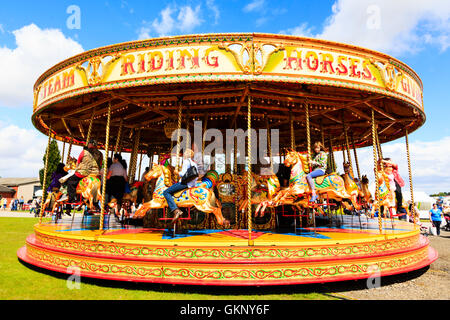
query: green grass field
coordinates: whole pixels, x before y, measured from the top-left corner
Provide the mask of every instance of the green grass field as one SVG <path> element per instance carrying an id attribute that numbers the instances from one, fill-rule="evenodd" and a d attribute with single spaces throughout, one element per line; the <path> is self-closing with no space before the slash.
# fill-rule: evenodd
<path id="1" fill-rule="evenodd" d="M 8 218 L 0 217 L 0 300 L 7 300 L 137 300 L 217 300 L 221 299 L 232 300 L 290 300 L 309 299 L 320 300 L 339 299 L 339 296 L 327 292 L 326 286 L 320 285 L 264 287 L 219 287 L 181 286 L 150 284 L 127 283 L 81 278 L 80 289 L 69 289 L 67 285 L 68 276 L 32 268 L 20 262 L 16 254 L 17 250 L 25 244 L 26 237 L 33 232 L 33 225 L 38 222 L 38 218 Z"/>

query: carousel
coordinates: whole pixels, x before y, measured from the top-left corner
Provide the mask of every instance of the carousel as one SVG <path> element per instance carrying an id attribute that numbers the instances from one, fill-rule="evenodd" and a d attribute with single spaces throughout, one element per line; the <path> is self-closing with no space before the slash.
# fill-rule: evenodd
<path id="1" fill-rule="evenodd" d="M 45 269 L 72 275 L 76 269 L 82 277 L 126 281 L 199 285 L 253 286 L 333 282 L 399 274 L 426 267 L 437 259 L 437 253 L 420 233 L 419 213 L 396 200 L 388 177 L 392 168 L 385 165 L 381 144 L 401 138 L 405 139 L 408 167 L 411 199 L 414 203 L 408 136 L 425 123 L 421 80 L 409 66 L 387 55 L 363 48 L 328 41 L 292 36 L 248 33 L 244 34 L 213 34 L 159 38 L 113 45 L 89 51 L 68 59 L 51 68 L 38 79 L 34 87 L 33 124 L 39 131 L 64 144 L 62 155 L 68 170 L 76 165 L 72 153 L 72 145 L 85 146 L 94 138 L 103 154 L 101 174 L 84 177 L 77 187 L 79 203 L 57 202 L 58 194 L 49 194 L 41 209 L 40 221 L 17 255 L 24 262 Z M 175 194 L 175 201 L 184 213 L 175 223 L 162 192 L 174 183 L 182 162 L 183 149 L 193 149 L 203 171 L 195 186 Z M 130 189 L 120 203 L 106 196 L 107 158 L 117 154 L 131 154 L 127 170 Z M 306 176 L 311 170 L 315 142 L 321 142 L 327 154 L 327 174 L 314 180 L 318 200 L 312 201 Z M 372 145 L 375 193 L 369 191 L 367 173 L 361 172 L 356 149 Z M 342 169 L 335 164 L 335 152 L 342 152 L 344 159 Z M 65 217 L 64 212 L 79 205 L 85 210 Z M 142 166 L 150 167 L 141 180 Z M 43 220 L 44 213 L 52 217 L 52 221 Z M 44 179 L 44 191 L 50 183 Z"/>

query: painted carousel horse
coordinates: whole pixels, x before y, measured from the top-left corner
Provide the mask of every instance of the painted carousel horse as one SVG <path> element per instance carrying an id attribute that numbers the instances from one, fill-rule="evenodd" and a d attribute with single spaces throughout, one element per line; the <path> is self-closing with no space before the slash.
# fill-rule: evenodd
<path id="1" fill-rule="evenodd" d="M 92 210 L 94 209 L 94 204 L 99 201 L 101 201 L 101 181 L 97 175 L 89 175 L 81 180 L 77 186 L 76 193 L 81 195 L 85 204 L 89 204 L 89 209 Z M 64 170 L 70 173 L 59 180 L 61 183 L 65 183 L 69 177 L 75 174 L 76 164 L 76 159 L 69 156 L 66 166 L 65 165 Z M 67 200 L 62 202 L 56 202 L 60 205 L 67 203 Z M 51 213 L 53 213 L 56 207 L 55 205 Z"/>
<path id="2" fill-rule="evenodd" d="M 278 177 L 276 175 L 260 176 L 252 173 L 252 177 L 251 190 L 252 193 L 251 204 L 259 204 L 264 201 L 272 200 L 273 196 L 280 190 L 280 185 Z M 245 212 L 248 208 L 248 201 L 245 193 L 244 199 L 239 207 L 239 211 Z M 245 171 L 243 175 L 242 183 L 247 184 L 247 171 Z M 260 216 L 262 217 L 263 213 L 261 211 Z"/>
<path id="3" fill-rule="evenodd" d="M 292 167 L 289 183 L 289 187 L 282 189 L 269 201 L 269 200 L 261 202 L 256 211 L 257 213 L 261 210 L 263 213 L 266 207 L 274 207 L 286 204 L 291 205 L 304 207 L 309 205 L 307 197 L 311 192 L 306 179 L 306 174 L 309 170 L 309 168 L 306 156 L 301 154 L 298 152 L 291 150 L 286 156 L 284 164 L 288 167 Z M 351 196 L 346 192 L 343 178 L 336 174 L 331 174 L 314 179 L 316 191 L 319 196 L 326 196 L 330 199 L 334 199 L 342 203 L 346 208 L 350 209 L 350 206 L 347 206 L 343 200 L 347 199 L 351 201 Z"/>
<path id="4" fill-rule="evenodd" d="M 200 211 L 207 213 L 213 213 L 217 220 L 218 224 L 227 226 L 230 222 L 223 217 L 220 203 L 216 198 L 213 189 L 218 179 L 218 174 L 214 171 L 210 171 L 205 174 L 201 181 L 198 181 L 195 187 L 186 189 L 178 192 L 174 194 L 175 203 L 180 207 L 191 207 L 193 206 Z M 145 175 L 145 179 L 149 181 L 153 179 L 157 179 L 153 195 L 152 200 L 143 204 L 135 213 L 133 218 L 143 218 L 149 209 L 156 209 L 168 207 L 166 200 L 163 195 L 163 191 L 172 185 L 172 175 L 170 169 L 162 165 L 154 165 L 152 169 Z"/>
<path id="5" fill-rule="evenodd" d="M 358 185 L 356 184 L 351 167 L 349 162 L 344 162 L 343 166 L 344 168 L 344 174 L 340 176 L 343 178 L 346 191 L 350 195 L 352 204 L 353 204 L 356 210 L 360 210 L 362 206 L 358 204 L 358 196 L 362 197 L 363 195 L 362 191 L 360 190 Z"/>
<path id="6" fill-rule="evenodd" d="M 383 213 L 386 217 L 386 210 L 395 207 L 395 198 L 389 187 L 389 179 L 386 173 L 382 170 L 378 170 L 376 174 L 376 178 L 378 182 L 378 195 L 379 199 L 374 201 L 371 213 L 371 217 L 374 217 L 375 209 L 377 208 L 380 210 L 381 207 L 385 208 Z"/>
<path id="7" fill-rule="evenodd" d="M 118 217 L 122 212 L 124 217 L 129 218 L 132 210 L 131 209 L 133 205 L 137 206 L 138 198 L 140 192 L 143 192 L 143 190 L 148 183 L 141 182 L 136 180 L 130 187 L 130 193 L 125 193 L 122 199 L 122 203 L 121 207 L 114 197 L 108 204 L 111 211 Z"/>

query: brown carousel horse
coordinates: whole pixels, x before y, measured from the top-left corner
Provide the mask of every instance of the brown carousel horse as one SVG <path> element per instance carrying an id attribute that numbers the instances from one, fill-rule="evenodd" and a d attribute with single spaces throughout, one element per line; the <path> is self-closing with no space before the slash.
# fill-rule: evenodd
<path id="1" fill-rule="evenodd" d="M 274 199 L 261 202 L 256 211 L 257 213 L 261 211 L 264 212 L 266 207 L 274 207 L 282 205 L 288 205 L 301 206 L 305 207 L 309 205 L 307 197 L 311 192 L 306 179 L 306 172 L 309 172 L 309 168 L 306 155 L 303 155 L 298 152 L 291 150 L 286 156 L 284 164 L 288 167 L 292 167 L 290 176 L 289 187 L 280 190 L 273 198 Z M 343 178 L 336 174 L 332 174 L 314 179 L 315 181 L 315 187 L 319 196 L 326 197 L 341 202 L 346 208 L 351 209 L 343 200 L 351 200 L 351 196 L 346 192 Z M 356 203 L 352 204 L 356 207 Z"/>
<path id="2" fill-rule="evenodd" d="M 205 175 L 202 181 L 198 181 L 195 187 L 186 189 L 175 193 L 174 198 L 175 203 L 180 207 L 195 207 L 196 209 L 205 213 L 212 213 L 214 214 L 219 225 L 229 226 L 229 221 L 223 217 L 222 212 L 221 205 L 214 193 L 213 188 L 218 178 L 217 172 L 213 171 L 208 171 Z M 145 179 L 149 181 L 153 179 L 157 180 L 154 190 L 152 200 L 143 204 L 136 212 L 133 218 L 143 218 L 150 209 L 158 209 L 168 207 L 167 202 L 163 195 L 163 191 L 173 184 L 172 175 L 170 169 L 162 165 L 154 165 L 152 169 L 145 175 Z"/>

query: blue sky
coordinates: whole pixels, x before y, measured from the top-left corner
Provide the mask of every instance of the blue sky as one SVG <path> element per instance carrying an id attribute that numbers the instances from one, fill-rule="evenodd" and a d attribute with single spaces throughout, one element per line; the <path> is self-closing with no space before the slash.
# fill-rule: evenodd
<path id="1" fill-rule="evenodd" d="M 68 1 L 55 1 L 25 2 L 3 1 L 0 13 L 0 66 L 3 78 L 0 82 L 0 138 L 4 139 L 16 129 L 22 135 L 24 147 L 31 141 L 35 146 L 45 144 L 45 137 L 34 129 L 31 123 L 32 86 L 39 75 L 49 67 L 78 52 L 116 43 L 164 35 L 234 32 L 256 32 L 279 33 L 309 36 L 356 44 L 392 55 L 407 64 L 417 72 L 424 84 L 424 103 L 427 120 L 424 126 L 410 136 L 410 141 L 424 148 L 443 145 L 450 136 L 450 107 L 450 1 L 442 0 L 421 1 L 355 0 L 318 1 L 254 0 L 146 1 L 119 0 L 97 1 L 72 0 Z M 33 168 L 27 169 L 16 167 L 9 161 L 0 163 L 0 176 L 29 174 L 34 168 L 30 162 L 20 162 Z M 72 5 L 80 7 L 81 29 L 68 29 L 67 22 L 69 16 L 67 9 Z M 420 150 L 421 157 L 442 160 L 450 150 L 445 147 L 438 149 L 439 154 L 430 155 Z M 46 41 L 46 37 L 52 37 L 47 46 L 31 43 L 41 37 Z M 367 25 L 374 16 L 377 20 L 376 30 L 368 30 Z M 61 47 L 57 53 L 50 49 L 56 38 Z M 5 70 L 17 70 L 20 75 L 9 78 Z M 441 163 L 432 175 L 446 169 L 447 163 Z M 9 155 L 10 150 L 0 146 L 0 153 Z M 446 191 L 450 191 L 450 173 L 445 178 L 449 185 Z M 404 140 L 391 142 L 392 146 L 399 144 Z M 22 51 L 27 54 L 27 59 L 20 55 Z M 18 56 L 27 60 L 22 64 Z M 13 96 L 17 90 L 17 100 Z"/>

